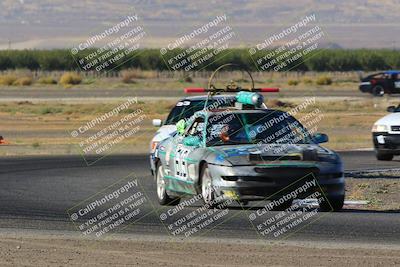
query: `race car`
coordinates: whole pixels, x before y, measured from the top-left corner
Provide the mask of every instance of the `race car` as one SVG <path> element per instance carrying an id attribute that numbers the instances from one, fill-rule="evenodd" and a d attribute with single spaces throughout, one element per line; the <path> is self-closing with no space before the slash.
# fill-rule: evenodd
<path id="1" fill-rule="evenodd" d="M 359 86 L 359 91 L 366 93 L 370 93 L 375 96 L 382 96 L 385 94 L 396 94 L 400 93 L 400 71 L 390 70 L 392 71 L 387 71 L 373 74 L 361 79 L 361 82 Z"/>
<path id="2" fill-rule="evenodd" d="M 236 100 L 235 95 L 225 95 L 215 95 L 211 98 L 207 95 L 191 97 L 187 97 L 177 102 L 174 108 L 170 112 L 164 123 L 161 119 L 153 119 L 152 124 L 156 127 L 160 127 L 150 142 L 150 170 L 152 175 L 154 175 L 155 167 L 155 160 L 154 153 L 157 146 L 161 141 L 167 138 L 177 130 L 175 125 L 178 121 L 183 119 L 185 120 L 190 118 L 194 113 L 203 109 L 206 107 L 209 108 L 226 107 L 233 106 Z M 207 88 L 215 88 L 213 81 L 215 75 L 218 71 L 226 67 L 235 66 L 237 65 L 229 63 L 221 66 L 214 71 L 210 77 Z M 224 89 L 219 91 L 227 93 L 225 92 L 234 91 L 241 87 L 232 80 Z M 203 93 L 209 91 L 202 88 L 185 88 L 185 93 Z M 267 92 L 278 92 L 279 88 L 264 88 L 260 91 Z M 248 70 L 244 70 L 249 76 L 252 84 L 252 88 L 254 88 L 254 80 L 251 74 Z M 218 90 L 211 90 L 214 92 L 218 93 Z M 266 108 L 265 104 L 261 103 L 263 107 Z"/>
<path id="3" fill-rule="evenodd" d="M 376 159 L 384 161 L 388 161 L 392 160 L 394 155 L 400 155 L 400 105 L 396 107 L 394 106 L 387 107 L 387 111 L 391 113 L 383 117 L 374 123 L 372 130 L 372 134 L 373 142 L 376 154 Z"/>
<path id="4" fill-rule="evenodd" d="M 157 145 L 155 153 L 155 163 L 156 169 L 155 176 L 158 200 L 161 205 L 177 205 L 183 196 L 201 195 L 205 204 L 212 206 L 222 200 L 229 199 L 245 204 L 249 201 L 274 200 L 287 193 L 284 189 L 303 177 L 314 177 L 318 182 L 319 186 L 312 189 L 316 191 L 322 191 L 327 201 L 320 203 L 321 210 L 339 210 L 343 207 L 345 191 L 343 165 L 339 156 L 331 150 L 321 147 L 319 143 L 328 142 L 328 137 L 324 134 L 317 134 L 311 135 L 296 119 L 285 112 L 271 109 L 266 109 L 261 106 L 262 96 L 252 91 L 239 91 L 236 97 L 235 107 L 226 107 L 214 109 L 205 109 L 194 114 L 188 121 L 182 120 L 177 123 L 177 132 Z M 292 204 L 293 199 L 288 199 L 278 205 L 277 209 L 285 209 Z M 298 194 L 295 199 L 301 199 L 307 196 Z"/>

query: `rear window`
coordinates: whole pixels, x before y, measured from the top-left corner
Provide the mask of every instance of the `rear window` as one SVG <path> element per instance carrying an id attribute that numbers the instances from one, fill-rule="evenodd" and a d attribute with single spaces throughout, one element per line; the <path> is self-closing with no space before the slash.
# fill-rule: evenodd
<path id="1" fill-rule="evenodd" d="M 380 79 L 386 78 L 385 77 L 384 73 L 377 73 L 379 74 L 374 74 L 369 76 L 369 78 Z"/>

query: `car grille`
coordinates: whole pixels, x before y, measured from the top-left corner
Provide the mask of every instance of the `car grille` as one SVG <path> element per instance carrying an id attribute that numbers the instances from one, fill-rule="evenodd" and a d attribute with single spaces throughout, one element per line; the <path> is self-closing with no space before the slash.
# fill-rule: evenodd
<path id="1" fill-rule="evenodd" d="M 314 169 L 307 169 L 309 170 L 304 170 L 297 174 L 290 173 L 265 173 L 265 175 L 259 176 L 221 176 L 224 180 L 228 181 L 251 182 L 275 183 L 277 182 L 286 183 L 292 182 L 300 179 L 311 174 L 312 173 L 316 178 L 321 179 L 335 179 L 343 177 L 343 173 L 341 172 L 325 174 L 318 174 L 318 170 Z"/>
<path id="2" fill-rule="evenodd" d="M 391 130 L 393 131 L 397 131 L 400 132 L 400 126 L 391 126 Z"/>
<path id="3" fill-rule="evenodd" d="M 262 176 L 222 176 L 223 179 L 227 181 L 231 181 L 250 182 L 259 182 L 270 183 L 274 182 L 274 179 L 272 177 Z"/>
<path id="4" fill-rule="evenodd" d="M 277 185 L 287 185 L 293 182 L 303 178 L 308 177 L 311 179 L 318 176 L 319 170 L 318 168 L 311 168 L 291 167 L 271 168 L 267 168 L 258 167 L 254 168 L 255 172 L 261 175 L 245 176 L 242 175 L 238 176 L 222 176 L 222 180 L 223 179 L 227 181 L 252 182 L 256 182 L 273 183 Z"/>
<path id="5" fill-rule="evenodd" d="M 302 160 L 302 159 L 301 155 L 269 155 L 253 154 L 249 154 L 249 160 L 252 162 L 256 162 L 275 161 L 292 160 L 296 161 L 297 160 Z"/>

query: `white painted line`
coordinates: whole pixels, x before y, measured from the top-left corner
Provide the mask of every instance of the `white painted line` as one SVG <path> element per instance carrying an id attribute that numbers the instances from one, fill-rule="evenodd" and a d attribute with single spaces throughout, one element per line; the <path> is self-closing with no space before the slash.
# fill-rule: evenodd
<path id="1" fill-rule="evenodd" d="M 299 203 L 300 206 L 316 207 L 320 206 L 319 205 L 316 199 L 297 199 L 293 202 Z M 370 202 L 371 201 L 363 200 L 345 200 L 344 203 L 344 205 L 368 205 Z"/>
<path id="2" fill-rule="evenodd" d="M 336 150 L 333 151 L 337 152 L 346 152 L 361 151 L 374 151 L 374 148 L 355 148 L 353 149 L 348 149 Z"/>
<path id="3" fill-rule="evenodd" d="M 374 169 L 356 170 L 348 170 L 344 172 L 347 174 L 352 174 L 357 173 L 355 174 L 364 173 L 372 173 L 389 172 L 400 172 L 400 168 L 389 168 L 391 169 L 385 168 L 381 168 L 383 169 Z"/>
<path id="4" fill-rule="evenodd" d="M 297 199 L 293 201 L 295 202 L 293 203 L 299 203 L 299 206 L 317 207 L 319 206 L 318 201 L 315 199 Z"/>
<path id="5" fill-rule="evenodd" d="M 345 203 L 343 204 L 348 205 L 366 205 L 370 203 L 370 201 L 364 200 L 348 200 L 343 202 Z"/>

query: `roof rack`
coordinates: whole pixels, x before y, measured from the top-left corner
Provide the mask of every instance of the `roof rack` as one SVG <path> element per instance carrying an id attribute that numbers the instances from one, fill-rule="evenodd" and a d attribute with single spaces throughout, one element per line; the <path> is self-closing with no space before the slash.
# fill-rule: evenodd
<path id="1" fill-rule="evenodd" d="M 279 92 L 280 88 L 255 88 L 254 80 L 249 70 L 237 64 L 229 63 L 220 66 L 213 72 L 209 79 L 207 88 L 197 87 L 185 88 L 184 91 L 186 93 L 201 93 L 208 92 L 210 96 L 220 93 L 225 92 L 238 92 L 242 91 L 257 92 L 264 93 Z M 232 80 L 225 88 L 219 88 L 215 87 L 213 83 L 216 73 L 227 66 L 237 66 L 244 70 L 249 76 L 251 80 L 251 88 L 243 88 L 239 86 Z"/>

